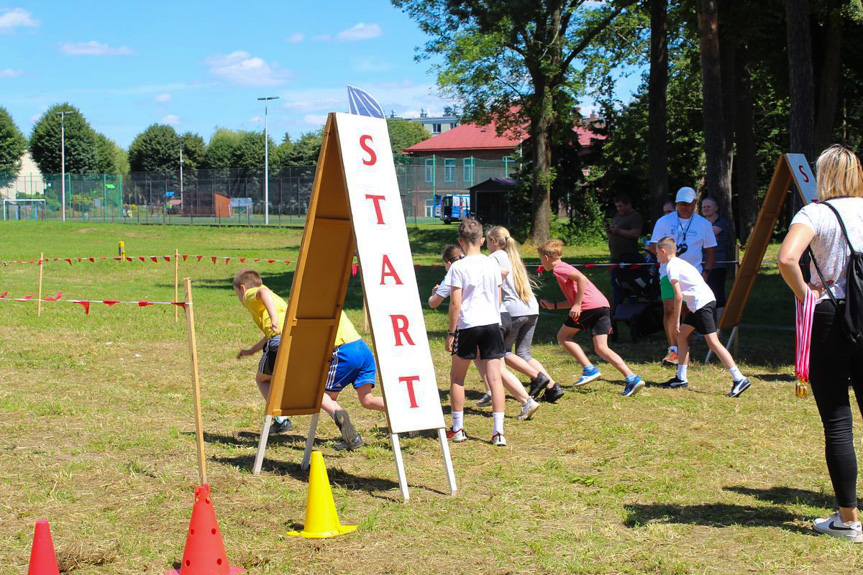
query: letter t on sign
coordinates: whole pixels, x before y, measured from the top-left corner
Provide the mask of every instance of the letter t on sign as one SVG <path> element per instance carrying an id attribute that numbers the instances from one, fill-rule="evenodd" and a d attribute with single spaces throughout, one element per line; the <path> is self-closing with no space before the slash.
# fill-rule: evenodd
<path id="1" fill-rule="evenodd" d="M 414 390 L 414 384 L 419 381 L 420 377 L 417 375 L 412 376 L 404 376 L 399 378 L 399 382 L 407 384 L 408 395 L 410 403 L 410 408 L 417 408 L 419 407 L 416 401 L 416 398 Z"/>
<path id="2" fill-rule="evenodd" d="M 383 225 L 384 223 L 381 206 L 381 202 L 387 198 L 383 195 L 378 195 L 366 194 L 365 198 L 373 201 L 377 218 L 377 225 Z"/>

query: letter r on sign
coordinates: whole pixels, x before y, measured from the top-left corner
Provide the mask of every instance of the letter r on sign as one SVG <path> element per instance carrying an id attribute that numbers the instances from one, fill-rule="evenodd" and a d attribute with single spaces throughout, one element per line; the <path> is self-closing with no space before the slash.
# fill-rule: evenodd
<path id="1" fill-rule="evenodd" d="M 404 345 L 402 342 L 402 335 L 406 339 L 409 345 L 414 346 L 415 344 L 408 332 L 409 326 L 409 322 L 407 316 L 403 315 L 390 315 L 395 339 L 395 346 L 400 346 Z"/>

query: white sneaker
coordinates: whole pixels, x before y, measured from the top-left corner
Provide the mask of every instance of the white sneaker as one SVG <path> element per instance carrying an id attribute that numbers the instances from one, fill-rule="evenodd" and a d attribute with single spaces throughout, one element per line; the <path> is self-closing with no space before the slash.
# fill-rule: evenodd
<path id="1" fill-rule="evenodd" d="M 462 429 L 456 430 L 451 429 L 447 430 L 446 434 L 447 438 L 452 440 L 454 443 L 463 442 L 468 439 L 465 432 L 463 428 Z"/>
<path id="2" fill-rule="evenodd" d="M 492 401 L 491 395 L 487 392 L 475 403 L 476 407 L 487 407 L 491 405 Z"/>
<path id="3" fill-rule="evenodd" d="M 531 397 L 529 397 L 527 402 L 523 405 L 522 405 L 520 413 L 516 418 L 518 421 L 530 420 L 536 411 L 540 408 L 540 404 Z"/>
<path id="4" fill-rule="evenodd" d="M 848 524 L 842 521 L 838 511 L 824 519 L 816 519 L 813 523 L 814 529 L 820 533 L 829 535 L 834 537 L 843 538 L 855 543 L 863 543 L 863 526 L 860 521 Z"/>
<path id="5" fill-rule="evenodd" d="M 505 437 L 502 433 L 494 433 L 491 441 L 494 446 L 505 447 L 507 444 Z"/>

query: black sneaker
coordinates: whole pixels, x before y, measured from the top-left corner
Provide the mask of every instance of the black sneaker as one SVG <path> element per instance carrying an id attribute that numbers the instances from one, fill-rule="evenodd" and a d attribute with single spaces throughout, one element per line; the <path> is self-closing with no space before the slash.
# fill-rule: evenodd
<path id="1" fill-rule="evenodd" d="M 676 375 L 670 379 L 661 385 L 661 387 L 669 389 L 688 388 L 688 381 L 679 379 Z"/>
<path id="2" fill-rule="evenodd" d="M 729 397 L 735 398 L 742 394 L 745 390 L 749 388 L 751 384 L 747 378 L 742 378 L 742 379 L 734 381 L 730 392 L 725 395 Z"/>
<path id="3" fill-rule="evenodd" d="M 546 389 L 543 399 L 546 402 L 550 403 L 554 403 L 558 400 L 564 395 L 564 391 L 559 384 L 555 383 L 553 387 L 549 389 Z"/>
<path id="4" fill-rule="evenodd" d="M 359 435 L 355 428 L 351 422 L 348 412 L 344 410 L 339 410 L 334 412 L 333 418 L 342 435 L 345 445 L 349 447 L 353 445 L 359 436 Z"/>
<path id="5" fill-rule="evenodd" d="M 529 394 L 532 398 L 536 399 L 542 392 L 550 382 L 550 379 L 544 373 L 540 372 L 536 377 L 532 379 L 530 383 Z"/>
<path id="6" fill-rule="evenodd" d="M 291 431 L 294 429 L 292 423 L 289 418 L 285 417 L 281 423 L 274 419 L 270 427 L 269 431 L 269 435 L 275 435 L 287 431 Z"/>
<path id="7" fill-rule="evenodd" d="M 334 448 L 337 451 L 346 451 L 344 450 L 353 451 L 358 449 L 364 445 L 364 441 L 358 433 L 352 443 L 341 442 L 335 445 Z"/>

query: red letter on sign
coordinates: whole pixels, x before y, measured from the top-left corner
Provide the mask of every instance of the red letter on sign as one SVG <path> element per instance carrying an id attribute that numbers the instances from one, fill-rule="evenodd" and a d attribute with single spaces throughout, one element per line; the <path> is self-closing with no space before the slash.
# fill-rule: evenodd
<path id="1" fill-rule="evenodd" d="M 799 165 L 798 167 L 798 171 L 802 174 L 804 183 L 808 183 L 810 181 L 808 176 L 806 173 L 803 165 Z"/>
<path id="2" fill-rule="evenodd" d="M 385 285 L 385 278 L 389 276 L 395 279 L 395 285 L 402 285 L 403 282 L 401 281 L 390 260 L 387 255 L 383 255 L 382 260 L 382 269 L 381 280 L 380 285 Z"/>
<path id="3" fill-rule="evenodd" d="M 362 135 L 359 140 L 361 148 L 369 154 L 369 160 L 364 159 L 362 160 L 364 165 L 368 165 L 370 166 L 376 164 L 376 155 L 374 151 L 366 142 L 373 142 L 371 135 Z"/>
<path id="4" fill-rule="evenodd" d="M 409 326 L 407 317 L 403 315 L 390 315 L 395 337 L 395 346 L 403 346 L 401 337 L 404 336 L 410 346 L 416 345 L 415 344 L 408 333 Z"/>
<path id="5" fill-rule="evenodd" d="M 366 194 L 365 198 L 373 201 L 375 208 L 377 219 L 377 225 L 383 225 L 384 223 L 381 206 L 381 202 L 387 198 L 382 195 L 378 195 Z"/>
<path id="6" fill-rule="evenodd" d="M 416 400 L 414 389 L 414 384 L 420 380 L 419 375 L 411 376 L 400 377 L 399 382 L 407 383 L 407 387 L 410 404 L 410 408 L 417 408 L 419 407 Z"/>

